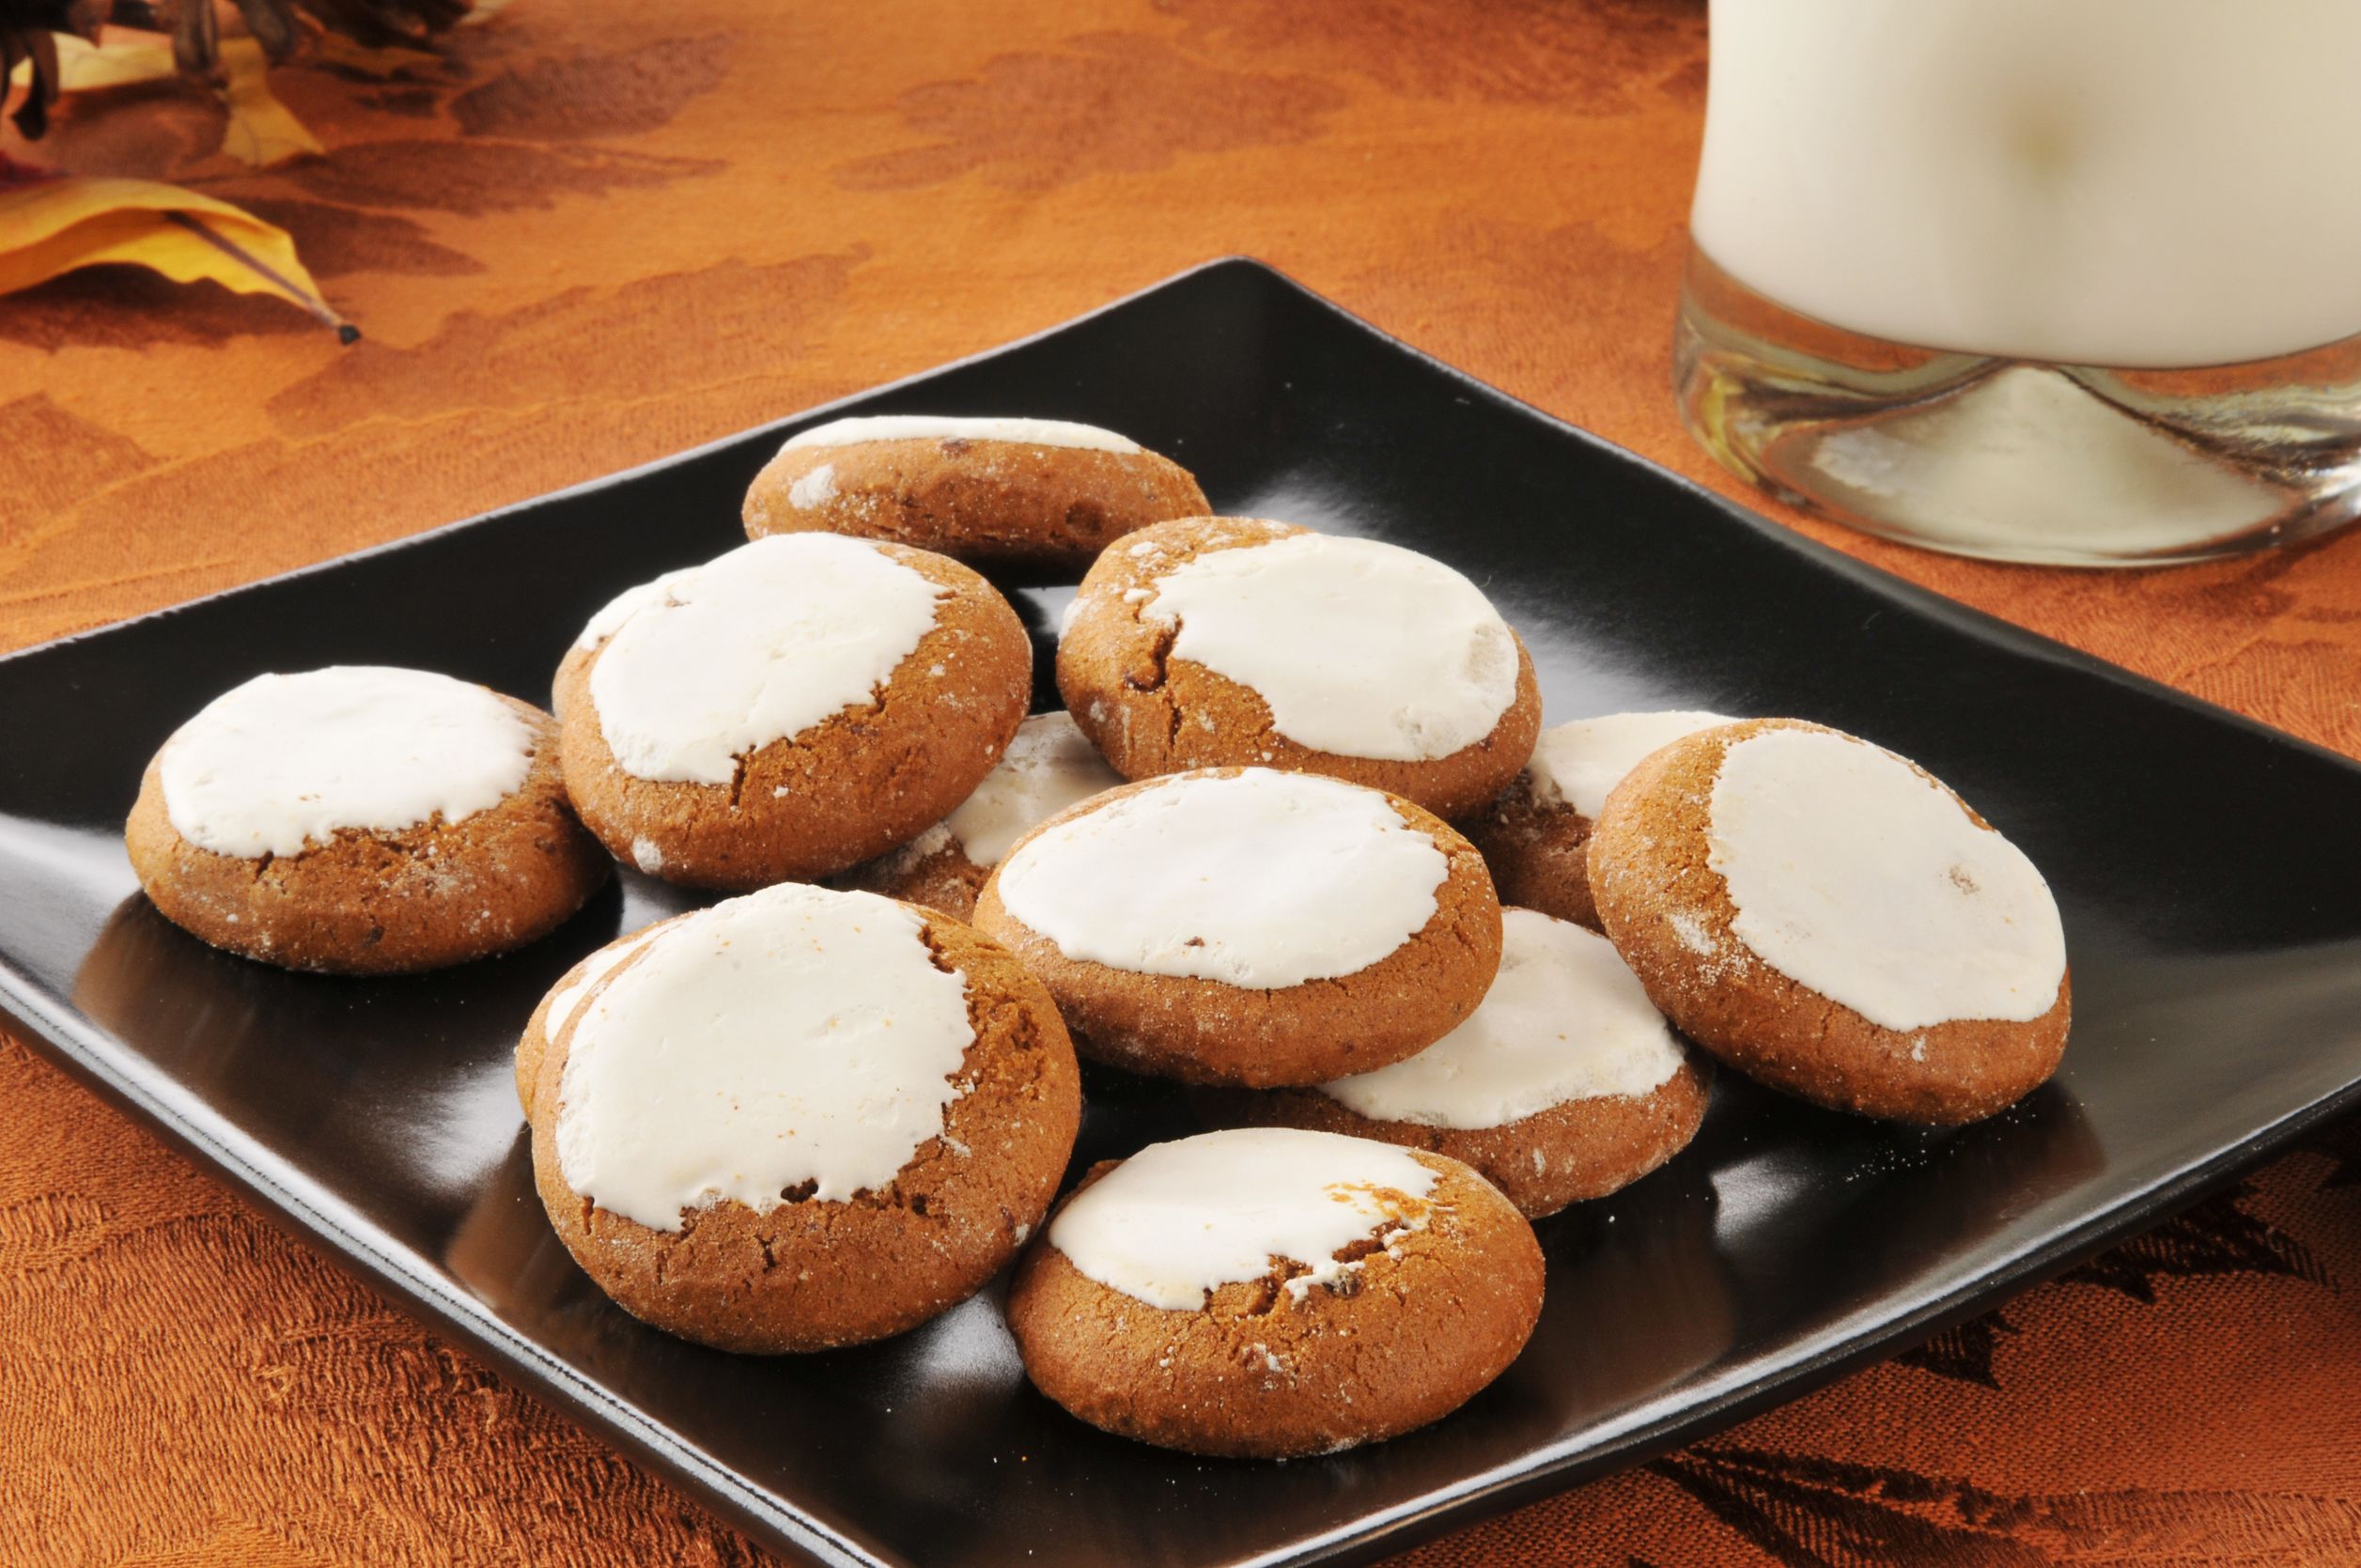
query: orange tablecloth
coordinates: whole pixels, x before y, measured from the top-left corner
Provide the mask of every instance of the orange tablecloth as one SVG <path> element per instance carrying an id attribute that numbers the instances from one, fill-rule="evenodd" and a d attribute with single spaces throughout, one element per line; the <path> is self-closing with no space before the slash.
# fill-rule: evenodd
<path id="1" fill-rule="evenodd" d="M 526 0 L 452 40 L 450 68 L 379 82 L 314 67 L 277 72 L 279 92 L 333 152 L 257 175 L 225 170 L 216 110 L 175 92 L 131 89 L 141 107 L 70 113 L 37 156 L 85 172 L 183 174 L 284 224 L 365 339 L 349 349 L 287 306 L 108 270 L 0 302 L 0 645 L 23 645 L 385 539 L 659 456 L 1052 323 L 1215 254 L 1250 252 L 1474 375 L 1734 494 L 1678 427 L 1668 390 L 1669 329 L 1704 82 L 1702 0 L 875 0 L 862 6 L 700 0 L 626 8 Z M 241 1565 L 766 1560 L 730 1529 L 349 1281 L 11 1040 L 0 1043 L 0 1558 L 11 1562 Z M 1684 1565 L 2361 1562 L 2361 1128 L 2350 1125 L 2223 1197 L 1926 1346 L 1714 1439 L 1427 1547 L 1417 1561 Z M 1882 567 L 2328 746 L 2361 755 L 2361 535 L 2242 562 L 2140 575 L 2073 575 L 1950 562 L 1789 520 Z"/>

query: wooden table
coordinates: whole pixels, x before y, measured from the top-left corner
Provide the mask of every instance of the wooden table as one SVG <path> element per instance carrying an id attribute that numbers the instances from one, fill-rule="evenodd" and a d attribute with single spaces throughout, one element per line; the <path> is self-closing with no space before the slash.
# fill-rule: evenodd
<path id="1" fill-rule="evenodd" d="M 1727 492 L 1741 493 L 1683 435 L 1669 395 L 1669 334 L 1705 76 L 1701 0 L 1368 0 L 1348 7 L 1272 0 L 890 0 L 860 6 L 705 0 L 626 8 L 526 1 L 453 39 L 451 67 L 383 82 L 292 68 L 274 80 L 331 154 L 261 173 L 225 172 L 211 107 L 168 92 L 68 115 L 38 156 L 77 170 L 188 177 L 285 225 L 364 340 L 348 349 L 287 306 L 107 270 L 0 302 L 0 646 L 24 645 L 399 536 L 671 452 L 1048 325 L 1216 254 L 1250 252 L 1468 372 Z M 0 1042 L 0 1556 L 10 1561 L 150 1565 L 746 1562 L 767 1559 L 692 1504 L 386 1307 L 13 1041 Z M 2361 1128 L 2348 1125 L 2229 1194 L 1935 1342 L 1718 1437 L 1425 1548 L 1422 1564 L 2259 1563 L 2361 1561 Z M 2361 755 L 2361 532 L 2291 552 L 2147 575 L 2060 573 L 1945 561 L 1787 516 L 1799 528 L 1897 573 L 2324 745 Z"/>

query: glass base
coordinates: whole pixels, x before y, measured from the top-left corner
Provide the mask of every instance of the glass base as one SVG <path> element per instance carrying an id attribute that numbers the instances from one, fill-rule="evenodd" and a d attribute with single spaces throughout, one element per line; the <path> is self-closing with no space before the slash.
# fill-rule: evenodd
<path id="1" fill-rule="evenodd" d="M 1853 334 L 1785 309 L 1743 286 L 1692 246 L 1676 332 L 1675 377 L 1683 415 L 1693 434 L 1726 467 L 1793 503 L 1815 507 L 1856 528 L 1934 551 L 2013 562 L 2083 566 L 2152 566 L 2241 553 L 2319 535 L 2361 516 L 2361 336 L 2276 359 L 2193 369 L 2125 370 L 1929 349 Z"/>

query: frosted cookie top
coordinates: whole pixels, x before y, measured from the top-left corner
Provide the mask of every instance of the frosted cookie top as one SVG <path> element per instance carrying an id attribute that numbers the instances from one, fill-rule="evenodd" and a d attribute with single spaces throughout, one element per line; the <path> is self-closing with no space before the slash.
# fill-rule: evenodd
<path id="1" fill-rule="evenodd" d="M 867 703 L 935 626 L 941 587 L 865 540 L 821 532 L 762 537 L 708 562 L 626 592 L 592 619 L 582 644 L 600 648 L 587 684 L 606 744 L 624 772 L 647 780 L 718 784 L 731 782 L 738 756 L 808 729 L 847 707 Z"/>
<path id="2" fill-rule="evenodd" d="M 1044 830 L 1017 847 L 999 869 L 999 895 L 1009 915 L 1051 941 L 1065 956 L 1144 974 L 1199 978 L 1249 988 L 1273 989 L 1356 973 L 1391 955 L 1435 917 L 1449 861 L 1432 838 L 1408 825 L 1381 792 L 1320 777 L 1250 768 L 1232 776 L 1178 774 Z"/>
<path id="3" fill-rule="evenodd" d="M 1365 1118 L 1467 1129 L 1492 1127 L 1526 1118 L 1571 1100 L 1648 1094 L 1673 1077 L 1684 1060 L 1665 1020 L 1651 1005 L 1639 981 L 1606 939 L 1577 925 L 1525 908 L 1503 911 L 1503 954 L 1498 976 L 1476 1012 L 1438 1043 L 1402 1062 L 1319 1086 L 1322 1092 Z"/>
<path id="4" fill-rule="evenodd" d="M 447 826 L 493 806 L 524 784 L 531 763 L 534 727 L 510 703 L 482 686 L 423 671 L 381 666 L 334 666 L 301 674 L 259 675 L 215 699 L 177 731 L 159 755 L 158 771 L 165 813 L 179 835 L 203 849 L 245 859 L 295 856 L 345 830 L 396 833 L 440 816 Z"/>
<path id="5" fill-rule="evenodd" d="M 784 442 L 783 451 L 884 441 L 922 439 L 969 440 L 1095 450 L 1131 455 L 1142 450 L 1137 443 L 1113 431 L 1084 424 L 1043 419 L 912 415 L 875 415 L 842 418 L 800 432 Z"/>
<path id="6" fill-rule="evenodd" d="M 656 933 L 647 930 L 607 945 L 582 961 L 580 976 L 560 987 L 551 997 L 544 1017 L 543 1037 L 554 1041 L 598 983 L 639 950 Z"/>
<path id="7" fill-rule="evenodd" d="M 580 1011 L 561 1077 L 554 1141 L 567 1186 L 607 1210 L 660 1231 L 678 1232 L 685 1212 L 731 1201 L 766 1213 L 807 1183 L 814 1202 L 840 1201 L 887 1186 L 928 1141 L 941 1134 L 967 1048 L 973 1043 L 963 976 L 936 967 L 918 913 L 884 898 L 789 883 L 724 902 L 662 927 Z"/>
<path id="8" fill-rule="evenodd" d="M 1337 755 L 1392 761 L 1428 761 L 1447 756 L 1489 736 L 1514 702 L 1520 671 L 1516 644 L 1509 628 L 1479 589 L 1462 574 L 1426 555 L 1377 541 L 1306 533 L 1245 547 L 1206 551 L 1157 577 L 1139 613 L 1149 625 L 1179 628 L 1170 651 L 1252 690 L 1268 705 L 1277 733 L 1300 745 Z"/>
<path id="9" fill-rule="evenodd" d="M 1697 731 L 1738 722 L 1733 719 L 1703 711 L 1663 711 L 1616 714 L 1569 722 L 1543 730 L 1526 770 L 1534 797 L 1545 803 L 1564 803 L 1585 818 L 1597 818 L 1614 786 L 1638 764 L 1654 751 Z"/>
<path id="10" fill-rule="evenodd" d="M 2062 924 L 2050 890 L 2027 858 L 1997 832 L 1978 826 L 1951 793 L 1889 752 L 1850 737 L 1816 730 L 1779 728 L 1756 733 L 1728 747 L 1710 795 L 1707 864 L 1722 877 L 1736 912 L 1732 933 L 1775 970 L 1888 1030 L 1908 1031 L 1958 1020 L 2032 1021 L 2053 1008 L 2067 968 Z"/>
<path id="11" fill-rule="evenodd" d="M 586 651 L 599 646 L 634 615 L 649 606 L 667 603 L 675 585 L 694 580 L 706 567 L 691 567 L 671 571 L 623 591 L 594 613 L 576 639 L 573 647 Z"/>
<path id="12" fill-rule="evenodd" d="M 1124 784 L 1068 715 L 1062 711 L 1025 718 L 999 764 L 944 823 L 971 863 L 986 869 L 998 864 L 1023 833 L 1075 802 Z"/>
<path id="13" fill-rule="evenodd" d="M 1072 1198 L 1049 1227 L 1046 1239 L 1087 1278 L 1159 1309 L 1200 1311 L 1210 1292 L 1225 1284 L 1265 1278 L 1278 1258 L 1305 1267 L 1286 1284 L 1291 1298 L 1300 1301 L 1314 1284 L 1331 1284 L 1362 1264 L 1338 1261 L 1334 1254 L 1375 1236 L 1388 1245 L 1427 1224 L 1425 1201 L 1436 1182 L 1435 1172 L 1394 1145 L 1322 1132 L 1282 1128 L 1254 1128 L 1214 1132 L 1147 1147 Z"/>

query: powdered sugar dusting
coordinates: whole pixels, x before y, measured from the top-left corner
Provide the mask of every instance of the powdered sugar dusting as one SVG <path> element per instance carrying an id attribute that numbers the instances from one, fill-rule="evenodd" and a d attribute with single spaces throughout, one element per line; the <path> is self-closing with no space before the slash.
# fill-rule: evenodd
<path id="1" fill-rule="evenodd" d="M 800 477 L 789 488 L 788 500 L 791 505 L 800 510 L 809 510 L 821 506 L 835 499 L 838 493 L 834 481 L 834 469 L 832 463 L 823 463 Z"/>

